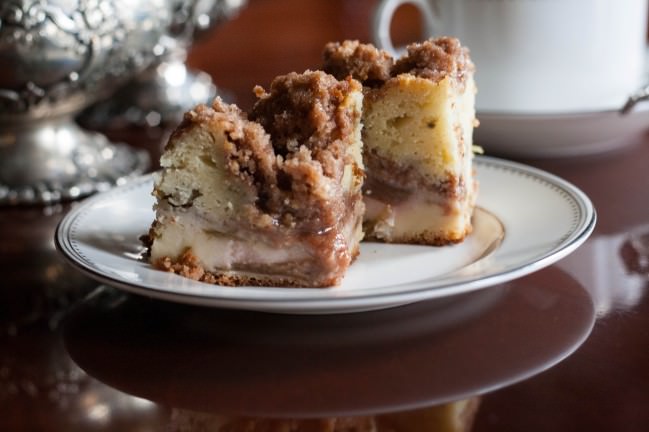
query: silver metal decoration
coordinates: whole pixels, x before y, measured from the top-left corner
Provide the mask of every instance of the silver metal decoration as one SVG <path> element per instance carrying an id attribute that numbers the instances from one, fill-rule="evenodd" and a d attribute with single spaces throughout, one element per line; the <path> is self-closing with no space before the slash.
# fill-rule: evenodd
<path id="1" fill-rule="evenodd" d="M 231 18 L 246 4 L 246 0 L 171 0 L 173 15 L 171 24 L 155 50 L 162 54 L 159 61 L 148 68 L 113 95 L 110 99 L 98 103 L 84 112 L 80 119 L 83 124 L 96 128 L 116 129 L 133 125 L 146 127 L 173 126 L 181 120 L 183 113 L 200 103 L 208 103 L 218 94 L 228 100 L 228 96 L 214 85 L 210 76 L 203 72 L 189 70 L 185 63 L 187 52 L 194 39 L 219 24 Z"/>
<path id="2" fill-rule="evenodd" d="M 80 197 L 109 187 L 145 170 L 148 164 L 147 154 L 123 145 L 110 143 L 104 136 L 80 129 L 73 120 L 74 115 L 121 83 L 135 75 L 153 62 L 156 56 L 154 49 L 172 18 L 168 3 L 163 0 L 3 0 L 0 4 L 0 204 L 18 204 L 47 203 Z"/>

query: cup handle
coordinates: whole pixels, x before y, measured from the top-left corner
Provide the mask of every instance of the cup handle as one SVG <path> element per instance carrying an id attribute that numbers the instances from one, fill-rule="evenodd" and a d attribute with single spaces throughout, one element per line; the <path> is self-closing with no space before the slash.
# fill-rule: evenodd
<path id="1" fill-rule="evenodd" d="M 373 36 L 375 45 L 380 48 L 385 50 L 394 57 L 398 57 L 405 51 L 404 47 L 395 48 L 392 43 L 390 32 L 390 25 L 395 12 L 397 8 L 404 4 L 412 4 L 420 10 L 424 21 L 425 34 L 431 37 L 434 33 L 434 24 L 436 17 L 429 3 L 425 0 L 382 0 L 377 7 L 374 14 L 373 25 Z"/>

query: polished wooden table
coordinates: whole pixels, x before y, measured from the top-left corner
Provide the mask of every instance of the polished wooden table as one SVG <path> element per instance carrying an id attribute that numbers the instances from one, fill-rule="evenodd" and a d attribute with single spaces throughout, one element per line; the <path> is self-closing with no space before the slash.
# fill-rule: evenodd
<path id="1" fill-rule="evenodd" d="M 599 156 L 522 161 L 563 177 L 581 188 L 592 200 L 598 212 L 598 224 L 590 240 L 560 263 L 512 282 L 442 302 L 428 302 L 381 311 L 338 316 L 288 316 L 177 305 L 126 294 L 99 285 L 67 265 L 54 248 L 53 235 L 57 223 L 75 202 L 41 208 L 0 208 L 0 431 L 141 431 L 210 430 L 285 431 L 330 430 L 361 431 L 377 424 L 382 431 L 474 430 L 479 431 L 646 431 L 649 425 L 649 255 L 649 210 L 649 134 L 620 141 L 619 149 Z M 275 74 L 317 67 L 321 47 L 326 41 L 347 38 L 369 39 L 368 17 L 375 1 L 253 0 L 237 19 L 225 24 L 195 46 L 189 62 L 208 72 L 247 109 L 253 101 L 251 86 L 268 83 Z M 154 131 L 111 131 L 111 136 L 149 150 L 155 160 L 165 135 Z M 453 410 L 469 406 L 476 410 L 464 419 L 454 418 Z M 405 25 L 399 36 L 408 39 L 417 30 Z"/>

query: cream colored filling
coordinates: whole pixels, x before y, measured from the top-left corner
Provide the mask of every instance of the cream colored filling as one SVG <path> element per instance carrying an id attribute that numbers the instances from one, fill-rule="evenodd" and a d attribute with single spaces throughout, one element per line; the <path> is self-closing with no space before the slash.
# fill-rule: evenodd
<path id="1" fill-rule="evenodd" d="M 389 242 L 396 242 L 424 234 L 435 235 L 445 238 L 456 239 L 463 238 L 467 228 L 470 224 L 473 207 L 467 204 L 463 205 L 458 202 L 446 204 L 441 204 L 424 200 L 413 194 L 408 199 L 396 204 L 387 204 L 366 195 L 364 199 L 366 207 L 365 220 L 371 222 L 372 231 L 367 234 L 378 239 Z"/>
<path id="2" fill-rule="evenodd" d="M 181 216 L 168 217 L 166 223 L 158 227 L 155 240 L 151 249 L 151 257 L 154 262 L 165 257 L 178 258 L 186 249 L 191 248 L 192 252 L 198 259 L 205 270 L 212 271 L 233 269 L 236 265 L 249 265 L 253 264 L 270 265 L 285 262 L 304 260 L 310 256 L 300 243 L 279 247 L 263 243 L 257 239 L 245 240 L 226 235 L 210 229 L 210 225 L 205 224 L 198 218 L 186 213 Z"/>

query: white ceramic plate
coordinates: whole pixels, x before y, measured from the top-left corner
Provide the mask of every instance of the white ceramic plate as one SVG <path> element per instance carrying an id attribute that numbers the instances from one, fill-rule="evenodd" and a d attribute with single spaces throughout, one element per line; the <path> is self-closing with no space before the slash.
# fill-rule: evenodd
<path id="1" fill-rule="evenodd" d="M 473 233 L 461 244 L 443 247 L 362 243 L 360 256 L 350 268 L 341 286 L 328 289 L 250 287 L 224 287 L 197 282 L 155 269 L 141 259 L 142 247 L 137 237 L 147 232 L 154 217 L 151 179 L 148 175 L 126 185 L 92 197 L 71 210 L 61 222 L 56 233 L 56 245 L 66 258 L 76 267 L 100 282 L 140 294 L 172 301 L 222 307 L 290 313 L 337 313 L 381 308 L 458 294 L 494 285 L 531 273 L 555 262 L 570 253 L 586 240 L 594 228 L 596 217 L 591 201 L 577 188 L 555 176 L 524 165 L 488 157 L 477 157 L 476 164 L 480 189 Z"/>
<path id="2" fill-rule="evenodd" d="M 476 144 L 483 146 L 487 153 L 519 157 L 561 157 L 594 154 L 616 149 L 633 142 L 630 138 L 638 135 L 649 128 L 649 103 L 644 102 L 637 105 L 634 110 L 625 115 L 619 113 L 622 103 L 614 109 L 588 112 L 532 114 L 500 113 L 481 112 L 476 115 L 481 124 L 474 132 Z"/>

